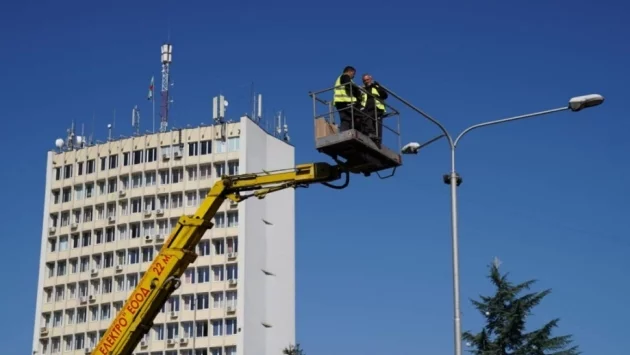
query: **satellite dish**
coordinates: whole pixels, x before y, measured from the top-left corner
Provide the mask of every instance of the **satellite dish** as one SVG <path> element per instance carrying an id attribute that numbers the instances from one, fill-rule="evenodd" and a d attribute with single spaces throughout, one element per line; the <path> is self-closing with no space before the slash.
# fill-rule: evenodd
<path id="1" fill-rule="evenodd" d="M 64 143 L 64 140 L 60 138 L 58 138 L 55 142 L 56 147 L 59 148 L 63 147 Z"/>
<path id="2" fill-rule="evenodd" d="M 83 137 L 81 136 L 77 136 L 76 138 L 77 144 L 82 144 L 83 140 Z"/>
<path id="3" fill-rule="evenodd" d="M 228 107 L 228 101 L 226 100 L 224 100 L 224 107 Z"/>

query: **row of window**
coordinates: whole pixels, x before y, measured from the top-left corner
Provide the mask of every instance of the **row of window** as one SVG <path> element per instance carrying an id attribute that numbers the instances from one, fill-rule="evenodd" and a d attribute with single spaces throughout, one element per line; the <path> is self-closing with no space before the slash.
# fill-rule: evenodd
<path id="1" fill-rule="evenodd" d="M 140 149 L 122 153 L 122 163 L 119 160 L 121 154 L 113 154 L 99 158 L 101 172 L 109 169 L 115 169 L 122 166 L 127 166 L 153 162 L 158 160 L 158 148 L 148 148 L 146 149 Z M 212 145 L 210 139 L 205 141 L 188 143 L 187 155 L 192 156 L 207 155 L 212 153 Z M 231 137 L 226 140 L 215 140 L 217 153 L 235 152 L 240 149 L 240 137 Z M 183 145 L 170 145 L 160 147 L 160 155 L 163 160 L 181 157 L 183 154 Z M 84 162 L 76 162 L 76 176 L 88 175 L 96 172 L 96 159 L 90 159 Z M 74 174 L 75 164 L 68 164 L 61 167 L 55 167 L 53 172 L 56 180 L 67 179 L 72 178 Z"/>
<path id="2" fill-rule="evenodd" d="M 139 238 L 155 237 L 164 238 L 169 235 L 177 224 L 179 218 L 171 218 L 170 220 L 166 219 L 160 219 L 155 221 L 135 222 L 131 222 L 127 224 L 118 224 L 114 226 L 83 231 L 79 233 L 49 237 L 49 251 L 57 251 L 57 239 L 59 244 L 58 250 L 62 251 L 84 247 L 95 245 Z M 214 224 L 213 228 L 236 228 L 239 224 L 239 215 L 237 210 L 225 212 L 217 212 L 214 218 Z M 49 231 L 52 234 L 56 233 L 57 219 L 55 213 L 51 217 L 51 224 Z M 69 225 L 68 217 L 62 213 L 61 224 L 62 227 Z M 88 223 L 89 220 L 70 224 L 71 229 L 79 229 L 80 223 Z"/>
<path id="3" fill-rule="evenodd" d="M 211 336 L 219 336 L 235 335 L 238 331 L 236 318 L 225 318 L 227 319 L 203 320 L 194 322 L 171 323 L 154 325 L 149 333 L 147 333 L 136 349 L 147 346 L 153 341 L 165 341 L 177 342 L 184 345 L 193 345 L 185 340 L 196 338 L 205 338 Z M 104 336 L 105 330 L 97 332 L 91 332 L 74 334 L 40 339 L 40 350 L 42 354 L 57 354 L 63 352 L 86 349 L 91 349 L 95 347 L 100 339 Z M 215 347 L 207 349 L 194 349 L 194 354 L 220 354 L 223 349 L 226 355 L 236 355 L 236 346 L 226 346 L 225 348 L 219 347 Z M 188 354 L 192 354 L 193 349 L 189 349 Z M 165 354 L 174 353 L 167 350 Z M 177 350 L 173 352 L 177 355 Z M 152 351 L 151 355 L 156 354 Z M 180 351 L 180 354 L 186 354 Z M 184 339 L 183 343 L 180 339 Z"/>
<path id="4" fill-rule="evenodd" d="M 196 248 L 198 256 L 215 255 L 223 255 L 226 253 L 238 252 L 238 237 L 234 236 L 228 237 L 215 237 L 210 240 L 204 239 L 199 242 Z M 71 244 L 68 243 L 68 235 L 58 237 L 51 237 L 48 241 L 48 253 L 62 252 L 71 249 L 77 249 L 83 247 L 89 247 L 91 244 L 91 238 L 83 238 L 80 240 L 78 235 L 71 236 Z M 86 272 L 91 268 L 112 267 L 114 259 L 114 251 L 92 254 L 91 256 L 85 255 L 80 258 L 80 272 Z M 161 248 L 161 244 L 153 246 L 144 246 L 140 248 L 142 256 L 142 262 L 152 261 L 154 256 Z M 125 255 L 137 253 L 138 248 L 131 247 L 129 251 L 121 250 L 117 251 L 117 257 L 118 265 L 124 265 L 126 260 Z M 76 272 L 78 258 L 71 258 L 69 262 L 71 269 L 71 273 Z M 116 242 L 115 236 L 112 232 L 111 238 L 106 235 L 105 242 Z M 97 244 L 101 244 L 103 241 L 102 237 L 97 239 Z M 91 237 L 91 233 L 86 235 Z M 153 234 L 146 234 L 150 236 Z"/>
<path id="5" fill-rule="evenodd" d="M 238 160 L 232 160 L 226 162 L 186 167 L 186 180 L 184 180 L 184 168 L 179 167 L 170 169 L 161 169 L 157 171 L 149 171 L 127 174 L 108 179 L 102 179 L 95 182 L 88 182 L 84 184 L 77 184 L 72 187 L 66 187 L 52 190 L 51 200 L 53 204 L 64 203 L 75 201 L 79 201 L 97 196 L 109 195 L 118 192 L 121 196 L 126 190 L 145 187 L 158 186 L 165 186 L 180 183 L 186 181 L 190 182 L 206 180 L 210 179 L 212 167 L 214 164 L 215 176 L 234 175 L 239 174 L 240 165 Z"/>
<path id="6" fill-rule="evenodd" d="M 44 302 L 61 301 L 64 299 L 67 290 L 69 295 L 69 299 L 102 293 L 107 294 L 114 291 L 114 284 L 116 287 L 115 292 L 123 292 L 132 290 L 137 286 L 139 279 L 145 274 L 143 272 L 102 278 L 102 288 L 100 278 L 95 278 L 89 281 L 91 287 L 88 291 L 88 281 L 84 280 L 66 285 L 59 285 L 55 286 L 55 297 L 53 300 L 53 287 L 44 287 Z M 234 280 L 238 279 L 238 267 L 236 263 L 228 263 L 209 266 L 204 266 L 190 267 L 186 270 L 182 282 L 191 284 L 211 282 L 221 282 L 226 280 Z M 52 262 L 47 263 L 49 278 L 63 276 L 66 274 L 65 267 L 66 261 L 63 260 L 56 263 Z M 98 269 L 91 269 L 91 277 L 96 277 L 98 274 Z M 77 294 L 77 283 L 79 287 Z M 212 273 L 212 281 L 210 276 Z"/>
<path id="7" fill-rule="evenodd" d="M 114 224 L 116 216 L 132 216 L 135 214 L 144 214 L 143 218 L 158 218 L 157 225 L 166 228 L 167 224 L 167 219 L 159 220 L 165 214 L 165 210 L 170 207 L 174 209 L 184 207 L 182 201 L 183 193 L 171 193 L 171 203 L 169 204 L 167 195 L 159 196 L 157 204 L 155 196 L 144 196 L 144 210 L 141 197 L 131 199 L 131 207 L 127 200 L 120 201 L 117 208 L 116 203 L 108 203 L 106 211 L 103 204 L 95 206 L 96 212 L 96 217 L 94 214 L 94 206 L 89 206 L 82 209 L 75 209 L 71 211 L 63 211 L 59 213 L 51 213 L 49 216 L 49 228 L 64 227 L 69 226 L 73 228 L 78 228 L 80 223 L 87 223 L 95 221 L 106 220 Z M 207 195 L 209 190 L 202 190 L 198 192 L 194 191 L 186 193 L 186 202 L 185 207 L 198 207 Z M 236 226 L 238 222 L 238 216 L 237 211 L 227 212 L 228 225 Z M 223 212 L 219 212 L 214 219 L 220 223 L 225 224 L 225 216 Z M 177 223 L 179 217 L 171 219 L 171 227 Z M 153 221 L 145 222 L 144 226 L 153 226 Z"/>
<path id="8" fill-rule="evenodd" d="M 87 307 L 79 307 L 42 313 L 41 326 L 45 328 L 54 328 L 88 323 L 93 322 L 106 321 L 112 319 L 120 310 L 123 306 L 123 301 L 109 303 L 104 303 Z M 171 296 L 161 309 L 161 313 L 168 313 L 172 318 L 178 314 L 181 310 L 185 311 L 215 309 L 226 309 L 233 313 L 237 304 L 237 290 L 192 294 Z M 180 309 L 180 297 L 183 304 Z"/>

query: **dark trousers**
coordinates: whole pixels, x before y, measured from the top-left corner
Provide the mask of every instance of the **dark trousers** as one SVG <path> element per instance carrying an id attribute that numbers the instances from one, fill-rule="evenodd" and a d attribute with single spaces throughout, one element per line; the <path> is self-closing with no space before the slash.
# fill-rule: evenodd
<path id="1" fill-rule="evenodd" d="M 345 131 L 353 128 L 365 134 L 365 133 L 368 128 L 365 121 L 365 118 L 358 104 L 346 103 L 335 103 L 335 107 L 338 112 L 340 119 L 340 131 Z M 354 119 L 354 126 L 353 123 L 353 117 Z"/>
<path id="2" fill-rule="evenodd" d="M 372 139 L 380 141 L 383 135 L 382 132 L 383 127 L 382 118 L 384 114 L 384 110 L 377 109 L 374 107 L 366 107 L 364 110 L 365 122 L 367 126 L 366 132 Z"/>

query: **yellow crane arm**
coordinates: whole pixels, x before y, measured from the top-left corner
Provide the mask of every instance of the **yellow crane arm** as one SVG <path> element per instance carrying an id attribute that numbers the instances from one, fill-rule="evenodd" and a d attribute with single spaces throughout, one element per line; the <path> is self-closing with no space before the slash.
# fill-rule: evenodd
<path id="1" fill-rule="evenodd" d="M 266 194 L 288 188 L 304 187 L 316 183 L 326 183 L 339 179 L 344 171 L 340 166 L 333 166 L 327 163 L 301 164 L 292 169 L 254 174 L 246 174 L 224 177 L 215 183 L 197 210 L 194 215 L 180 217 L 177 224 L 152 263 L 111 324 L 93 351 L 92 355 L 130 355 L 142 338 L 152 327 L 153 321 L 174 290 L 180 286 L 179 278 L 196 258 L 195 249 L 205 232 L 213 226 L 212 219 L 226 199 L 238 202 L 250 197 L 264 198 Z M 247 191 L 251 191 L 250 195 L 241 195 Z"/>

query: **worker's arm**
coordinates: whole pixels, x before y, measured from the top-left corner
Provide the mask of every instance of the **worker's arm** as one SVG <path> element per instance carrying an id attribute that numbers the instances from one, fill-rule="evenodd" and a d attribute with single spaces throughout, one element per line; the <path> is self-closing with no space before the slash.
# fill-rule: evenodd
<path id="1" fill-rule="evenodd" d="M 226 177 L 215 183 L 193 216 L 181 216 L 169 237 L 133 292 L 128 297 L 126 302 L 92 353 L 96 355 L 130 355 L 145 334 L 150 331 L 154 319 L 173 291 L 179 287 L 179 278 L 196 258 L 195 249 L 205 232 L 213 226 L 212 219 L 226 199 L 239 202 L 251 196 L 263 198 L 266 194 L 288 188 L 301 187 L 315 183 L 325 183 L 339 179 L 342 173 L 341 168 L 324 163 L 299 165 L 294 169 L 256 174 L 246 174 Z M 240 194 L 249 191 L 249 195 Z"/>
<path id="2" fill-rule="evenodd" d="M 379 94 L 379 98 L 382 100 L 384 100 L 388 98 L 388 94 L 386 90 L 382 88 L 378 82 L 374 82 L 376 83 L 374 85 L 377 90 Z"/>
<path id="3" fill-rule="evenodd" d="M 346 74 L 343 74 L 340 79 L 340 85 L 345 85 L 344 87 L 345 91 L 348 96 L 358 98 L 356 99 L 361 100 L 361 94 L 362 94 L 361 90 L 356 84 L 352 83 L 350 76 Z"/>

